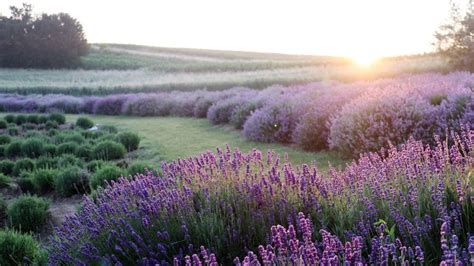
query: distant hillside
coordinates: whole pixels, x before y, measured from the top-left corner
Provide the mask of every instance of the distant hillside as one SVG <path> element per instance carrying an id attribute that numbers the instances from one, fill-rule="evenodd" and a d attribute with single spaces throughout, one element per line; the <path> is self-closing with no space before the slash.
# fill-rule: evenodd
<path id="1" fill-rule="evenodd" d="M 168 48 L 115 44 L 92 44 L 90 53 L 82 59 L 83 69 L 49 70 L 0 69 L 0 92 L 12 92 L 24 94 L 39 93 L 61 93 L 75 95 L 98 95 L 131 92 L 151 92 L 177 90 L 183 91 L 200 89 L 221 90 L 237 86 L 245 86 L 258 89 L 277 84 L 285 85 L 305 83 L 324 80 L 335 80 L 348 81 L 395 76 L 400 74 L 433 71 L 444 71 L 446 63 L 438 56 L 433 54 L 428 55 L 410 56 L 383 59 L 369 68 L 358 66 L 348 59 L 339 57 L 282 54 L 176 48 Z"/>

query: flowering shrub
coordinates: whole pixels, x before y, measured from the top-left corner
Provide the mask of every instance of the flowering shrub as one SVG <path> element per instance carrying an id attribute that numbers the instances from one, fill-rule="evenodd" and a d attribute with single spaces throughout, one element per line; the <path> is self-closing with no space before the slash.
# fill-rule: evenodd
<path id="1" fill-rule="evenodd" d="M 474 99 L 471 87 L 474 83 L 474 75 L 464 72 L 455 72 L 447 75 L 435 74 L 408 75 L 395 78 L 353 83 L 323 82 L 291 86 L 273 86 L 259 91 L 241 87 L 220 91 L 208 91 L 202 90 L 187 92 L 178 91 L 154 93 L 120 94 L 115 95 L 78 97 L 57 94 L 47 95 L 28 95 L 0 94 L 0 109 L 9 112 L 44 112 L 59 111 L 69 113 L 86 113 L 112 115 L 206 117 L 214 124 L 230 123 L 237 129 L 243 128 L 246 121 L 251 120 L 243 134 L 251 140 L 262 141 L 292 142 L 306 150 L 336 149 L 349 156 L 355 157 L 362 152 L 374 151 L 387 146 L 390 142 L 395 145 L 401 144 L 411 136 L 433 145 L 432 134 L 437 134 L 444 138 L 449 138 L 449 131 L 459 132 L 461 124 L 472 126 L 474 122 Z M 258 126 L 259 121 L 264 121 L 264 125 Z M 12 135 L 16 131 L 11 129 Z"/>
<path id="2" fill-rule="evenodd" d="M 375 153 L 365 154 L 342 171 L 330 169 L 328 174 L 321 174 L 315 166 L 303 165 L 295 167 L 269 151 L 266 157 L 257 149 L 245 154 L 238 150 L 218 149 L 216 154 L 208 152 L 199 156 L 162 164 L 162 176 L 157 177 L 152 173 L 137 176 L 132 180 L 121 178 L 104 189 L 100 189 L 94 199 L 84 197 L 82 208 L 76 215 L 67 218 L 64 224 L 55 230 L 50 247 L 50 264 L 136 264 L 149 265 L 183 262 L 187 265 L 198 259 L 215 266 L 217 262 L 228 265 L 237 257 L 242 257 L 250 250 L 259 251 L 260 259 L 285 263 L 292 260 L 343 263 L 383 264 L 388 259 L 411 263 L 422 262 L 433 264 L 446 260 L 469 263 L 468 243 L 473 242 L 468 233 L 474 230 L 471 222 L 473 209 L 471 177 L 474 164 L 472 153 L 474 133 L 464 129 L 461 135 L 454 136 L 454 144 L 451 148 L 444 142 L 437 141 L 436 147 L 424 146 L 421 141 L 410 140 L 399 148 L 391 147 L 383 156 Z M 240 264 L 258 259 L 257 255 L 250 253 Z M 193 253 L 202 245 L 206 246 L 196 256 L 186 257 L 182 254 Z M 269 247 L 258 248 L 270 238 Z M 279 224 L 270 233 L 266 229 Z M 313 237 L 314 232 L 321 232 L 317 237 Z"/>
<path id="3" fill-rule="evenodd" d="M 292 134 L 297 122 L 298 116 L 291 105 L 284 103 L 278 103 L 280 104 L 269 105 L 256 111 L 248 118 L 243 126 L 243 134 L 247 139 L 264 142 L 279 142 L 286 143 L 290 142 Z"/>

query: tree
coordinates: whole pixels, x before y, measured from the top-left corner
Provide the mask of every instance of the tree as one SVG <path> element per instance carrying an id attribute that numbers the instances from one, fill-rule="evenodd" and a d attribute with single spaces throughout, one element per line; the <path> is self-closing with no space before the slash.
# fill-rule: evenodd
<path id="1" fill-rule="evenodd" d="M 64 13 L 48 15 L 47 13 L 36 17 L 31 16 L 32 9 L 31 5 L 25 4 L 20 8 L 11 6 L 11 17 L 0 17 L 0 67 L 46 68 L 56 68 L 75 67 L 80 64 L 80 57 L 86 54 L 88 50 L 88 45 L 81 24 L 69 15 Z"/>
<path id="2" fill-rule="evenodd" d="M 456 69 L 472 71 L 474 70 L 474 5 L 473 0 L 469 0 L 468 4 L 463 12 L 460 7 L 452 2 L 450 21 L 446 24 L 441 26 L 435 34 L 437 41 L 437 50 L 448 59 L 452 67 Z"/>

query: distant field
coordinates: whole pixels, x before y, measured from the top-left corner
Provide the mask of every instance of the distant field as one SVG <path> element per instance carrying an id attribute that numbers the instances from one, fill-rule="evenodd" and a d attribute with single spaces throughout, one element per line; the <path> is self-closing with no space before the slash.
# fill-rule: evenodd
<path id="1" fill-rule="evenodd" d="M 13 92 L 25 94 L 38 93 L 60 93 L 76 95 L 98 95 L 125 92 L 150 92 L 176 90 L 193 90 L 198 89 L 221 90 L 236 86 L 245 86 L 253 88 L 262 88 L 275 84 L 285 85 L 332 79 L 341 80 L 351 80 L 393 76 L 399 74 L 443 70 L 444 62 L 436 56 L 420 56 L 383 60 L 369 70 L 354 64 L 343 58 L 256 53 L 190 49 L 164 48 L 112 44 L 110 45 L 93 45 L 90 54 L 83 58 L 83 69 L 71 70 L 42 70 L 0 69 L 0 92 Z"/>
<path id="2" fill-rule="evenodd" d="M 332 152 L 320 152 L 316 153 L 306 152 L 287 146 L 276 144 L 270 144 L 247 141 L 241 136 L 239 132 L 222 127 L 214 126 L 206 119 L 181 118 L 168 117 L 152 118 L 126 117 L 120 116 L 88 116 L 94 121 L 99 124 L 106 124 L 116 126 L 122 130 L 126 130 L 137 132 L 142 138 L 140 146 L 141 148 L 136 155 L 138 158 L 157 165 L 163 160 L 170 161 L 179 158 L 185 158 L 190 156 L 197 155 L 208 150 L 215 151 L 216 147 L 224 148 L 227 143 L 233 149 L 237 147 L 243 151 L 247 152 L 254 148 L 259 149 L 263 152 L 272 150 L 283 155 L 287 152 L 292 163 L 299 164 L 315 162 L 323 171 L 327 170 L 328 162 L 335 166 L 343 166 L 347 162 Z M 67 121 L 75 121 L 79 115 L 67 115 Z"/>

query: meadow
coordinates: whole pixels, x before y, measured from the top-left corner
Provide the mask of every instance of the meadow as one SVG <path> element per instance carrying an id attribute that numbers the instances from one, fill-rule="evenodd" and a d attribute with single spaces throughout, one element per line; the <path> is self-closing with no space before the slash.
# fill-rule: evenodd
<path id="1" fill-rule="evenodd" d="M 237 52 L 227 52 L 186 49 L 164 49 L 135 46 L 111 45 L 94 46 L 90 54 L 83 58 L 83 68 L 79 70 L 46 70 L 0 69 L 0 92 L 11 92 L 23 94 L 45 93 L 59 93 L 73 95 L 99 95 L 132 92 L 154 92 L 178 90 L 187 91 L 199 89 L 222 90 L 237 86 L 243 86 L 260 89 L 276 84 L 287 85 L 326 80 L 337 80 L 350 81 L 360 79 L 370 79 L 395 76 L 401 74 L 445 70 L 445 61 L 436 55 L 390 58 L 383 60 L 369 69 L 356 65 L 348 59 L 327 57 L 299 56 Z"/>

